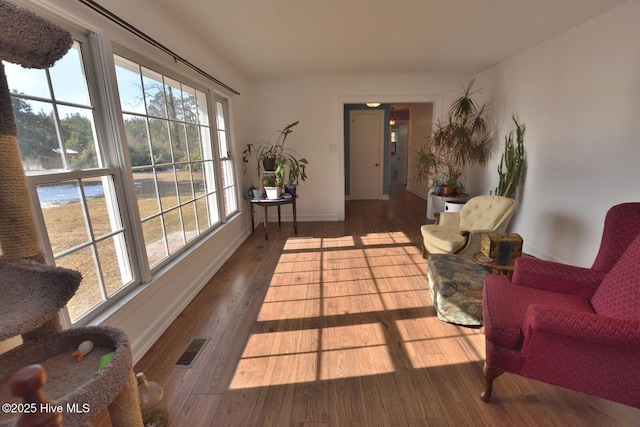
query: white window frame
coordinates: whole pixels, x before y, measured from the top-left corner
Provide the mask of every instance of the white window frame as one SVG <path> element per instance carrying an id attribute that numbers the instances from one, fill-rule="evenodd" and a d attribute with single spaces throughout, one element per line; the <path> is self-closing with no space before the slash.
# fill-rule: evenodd
<path id="1" fill-rule="evenodd" d="M 42 209 L 37 192 L 38 185 L 102 177 L 106 207 L 113 227 L 115 225 L 112 219 L 117 215 L 123 228 L 96 239 L 89 227 L 89 240 L 79 246 L 65 250 L 57 256 L 61 256 L 91 246 L 109 237 L 117 237 L 116 254 L 120 271 L 124 271 L 131 279 L 112 295 L 107 296 L 104 288 L 103 275 L 100 264 L 96 265 L 102 294 L 104 301 L 93 307 L 73 321 L 66 308 L 60 312 L 63 324 L 68 326 L 85 324 L 111 306 L 141 282 L 137 267 L 138 261 L 133 245 L 128 243 L 132 235 L 131 225 L 128 218 L 122 182 L 121 169 L 114 166 L 112 151 L 108 146 L 105 128 L 106 115 L 102 104 L 98 102 L 103 85 L 99 81 L 99 76 L 96 72 L 96 47 L 95 38 L 73 26 L 66 26 L 75 41 L 81 44 L 81 52 L 94 121 L 94 131 L 99 148 L 95 149 L 99 164 L 98 168 L 82 169 L 68 169 L 68 162 L 65 150 L 61 150 L 63 169 L 26 173 L 26 181 L 30 194 L 36 225 L 39 229 L 40 243 L 46 262 L 51 265 L 56 265 L 56 256 L 53 252 Z M 58 110 L 58 106 L 75 106 L 71 103 L 53 99 L 41 101 L 51 103 L 54 114 L 54 123 L 59 145 L 61 141 Z M 87 198 L 83 196 L 81 208 L 87 218 L 86 204 Z M 106 176 L 113 177 L 113 186 L 107 184 Z M 40 101 L 40 99 L 26 95 L 22 99 Z M 124 257 L 128 257 L 129 262 L 124 262 Z"/>
<path id="2" fill-rule="evenodd" d="M 124 47 L 98 28 L 93 27 L 84 20 L 75 23 L 63 15 L 36 4 L 27 4 L 72 33 L 75 38 L 83 43 L 83 60 L 93 109 L 97 137 L 102 150 L 104 167 L 98 169 L 48 172 L 30 176 L 28 180 L 32 201 L 36 211 L 40 209 L 36 189 L 39 184 L 61 180 L 74 180 L 110 174 L 113 178 L 113 189 L 116 193 L 122 224 L 127 233 L 128 254 L 132 268 L 130 272 L 133 279 L 122 288 L 72 323 L 66 310 L 62 310 L 63 326 L 80 326 L 88 324 L 114 306 L 126 295 L 136 295 L 140 284 L 151 283 L 176 263 L 201 240 L 210 237 L 225 224 L 230 217 L 225 215 L 221 171 L 221 158 L 218 149 L 215 99 L 223 99 L 226 108 L 225 123 L 230 148 L 235 149 L 233 137 L 233 122 L 231 116 L 231 99 L 213 83 L 203 79 L 191 72 L 177 71 L 169 57 L 160 57 L 166 66 L 137 52 L 143 49 L 141 44 L 135 44 L 135 50 Z M 114 53 L 125 57 L 199 90 L 207 95 L 209 126 L 209 141 L 212 162 L 206 173 L 215 179 L 216 190 L 209 201 L 218 207 L 219 221 L 152 269 L 148 265 L 126 143 L 122 113 L 120 107 L 113 57 Z M 37 226 L 40 230 L 41 244 L 48 262 L 53 263 L 53 255 L 47 234 L 44 219 L 41 212 L 36 217 Z M 238 208 L 234 215 L 241 214 L 238 186 L 237 164 L 233 164 Z M 115 207 L 108 205 L 109 213 L 114 212 Z M 105 188 L 105 197 L 109 197 L 108 193 L 111 189 Z"/>
<path id="3" fill-rule="evenodd" d="M 143 277 L 148 281 L 157 273 L 161 271 L 171 264 L 183 253 L 191 248 L 195 243 L 223 225 L 226 221 L 223 202 L 221 169 L 216 130 L 217 129 L 215 104 L 216 94 L 213 89 L 202 84 L 184 75 L 179 74 L 161 64 L 113 42 L 109 59 L 109 71 L 113 73 L 114 90 L 113 91 L 114 103 L 112 107 L 117 118 L 121 144 L 120 149 L 125 159 L 125 168 L 127 172 L 124 176 L 125 185 L 130 203 L 130 219 L 139 242 L 137 248 L 140 269 Z M 209 208 L 216 205 L 218 220 L 209 226 L 205 231 L 160 262 L 150 268 L 145 248 L 140 214 L 137 203 L 134 181 L 130 173 L 132 169 L 126 142 L 126 133 L 124 127 L 123 114 L 120 101 L 115 74 L 115 62 L 112 55 L 117 55 L 169 78 L 187 85 L 207 95 L 207 103 L 209 138 L 208 145 L 202 147 L 203 154 L 211 157 L 211 163 L 206 165 L 205 172 L 208 181 L 213 180 L 216 191 L 207 196 Z M 213 215 L 210 209 L 209 216 Z"/>
<path id="4" fill-rule="evenodd" d="M 224 162 L 230 162 L 233 168 L 232 173 L 233 184 L 224 187 L 224 179 L 221 179 L 220 185 L 222 193 L 222 201 L 224 205 L 224 193 L 231 187 L 235 198 L 235 210 L 226 211 L 225 206 L 223 206 L 224 218 L 226 221 L 241 211 L 240 204 L 242 199 L 238 190 L 238 177 L 235 159 L 235 146 L 230 127 L 229 110 L 229 102 L 227 98 L 217 95 L 213 99 L 216 120 L 215 124 L 216 128 L 216 139 L 218 132 L 224 132 L 227 143 L 228 153 L 218 153 L 218 159 L 220 163 L 220 173 L 222 178 Z M 223 113 L 223 119 L 225 123 L 224 129 L 221 129 L 217 120 L 217 102 L 222 103 Z M 219 152 L 219 143 L 217 146 Z"/>

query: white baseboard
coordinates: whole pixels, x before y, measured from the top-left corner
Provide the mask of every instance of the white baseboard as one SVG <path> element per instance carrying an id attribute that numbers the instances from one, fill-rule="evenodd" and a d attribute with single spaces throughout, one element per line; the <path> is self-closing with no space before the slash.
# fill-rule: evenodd
<path id="1" fill-rule="evenodd" d="M 163 308 L 157 315 L 153 322 L 148 324 L 144 331 L 136 336 L 131 342 L 133 364 L 137 363 L 178 316 L 188 305 L 246 239 L 247 235 L 237 236 L 237 238 L 229 244 L 226 250 L 219 252 L 217 257 L 212 257 L 207 261 L 210 263 L 208 268 L 200 272 L 194 280 L 172 299 L 173 303 Z M 175 280 L 180 280 L 180 274 L 176 274 Z"/>
<path id="2" fill-rule="evenodd" d="M 562 259 L 554 255 L 549 252 L 538 247 L 535 245 L 528 244 L 523 248 L 523 252 L 524 252 L 535 257 L 540 259 L 547 260 L 564 264 L 571 264 L 566 260 Z"/>

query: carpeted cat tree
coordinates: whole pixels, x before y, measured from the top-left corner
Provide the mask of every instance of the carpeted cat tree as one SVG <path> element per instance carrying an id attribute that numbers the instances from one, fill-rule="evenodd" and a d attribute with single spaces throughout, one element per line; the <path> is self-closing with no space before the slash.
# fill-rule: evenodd
<path id="1" fill-rule="evenodd" d="M 0 259 L 0 341 L 19 335 L 24 339 L 22 344 L 0 355 L 0 403 L 16 404 L 0 411 L 0 426 L 27 426 L 86 425 L 90 419 L 107 406 L 113 427 L 143 427 L 128 338 L 121 330 L 108 327 L 84 327 L 61 331 L 58 313 L 76 292 L 81 280 L 80 272 L 44 265 L 17 142 L 17 131 L 4 67 L 0 63 L 0 245 L 3 253 Z M 67 52 L 73 41 L 68 32 L 32 13 L 4 0 L 0 0 L 0 59 L 12 62 L 27 68 L 48 68 Z M 86 340 L 92 341 L 95 347 L 79 363 L 71 354 Z M 28 414 L 18 409 L 23 402 L 35 403 L 36 413 Z M 54 410 L 42 413 L 40 403 L 48 398 Z M 99 371 L 101 358 L 111 353 L 114 357 Z"/>

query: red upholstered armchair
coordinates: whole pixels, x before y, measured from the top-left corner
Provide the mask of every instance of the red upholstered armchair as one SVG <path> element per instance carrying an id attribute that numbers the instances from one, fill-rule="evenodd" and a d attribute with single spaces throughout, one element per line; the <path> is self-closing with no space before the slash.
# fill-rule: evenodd
<path id="1" fill-rule="evenodd" d="M 588 269 L 529 258 L 517 258 L 511 283 L 503 276 L 488 275 L 485 281 L 483 307 L 486 341 L 486 359 L 484 369 L 484 389 L 480 396 L 486 403 L 491 397 L 493 380 L 504 372 L 508 372 L 640 408 L 640 308 L 640 203 L 626 203 L 612 207 L 607 214 L 601 245 L 593 266 Z"/>

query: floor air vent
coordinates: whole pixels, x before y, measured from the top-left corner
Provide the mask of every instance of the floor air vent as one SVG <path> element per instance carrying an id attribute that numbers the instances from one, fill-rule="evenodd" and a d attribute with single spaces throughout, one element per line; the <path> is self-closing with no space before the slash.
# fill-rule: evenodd
<path id="1" fill-rule="evenodd" d="M 202 348 L 205 344 L 207 340 L 205 339 L 193 339 L 187 348 L 177 361 L 174 366 L 182 368 L 189 368 L 192 364 Z"/>

